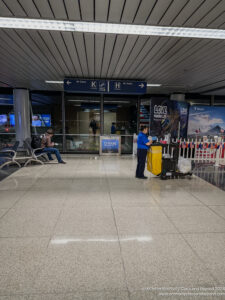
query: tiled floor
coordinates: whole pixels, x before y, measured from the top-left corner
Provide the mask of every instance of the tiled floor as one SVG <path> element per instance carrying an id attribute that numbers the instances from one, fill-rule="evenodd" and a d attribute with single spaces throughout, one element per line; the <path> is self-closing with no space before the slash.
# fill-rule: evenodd
<path id="1" fill-rule="evenodd" d="M 225 192 L 199 178 L 162 181 L 158 178 L 152 177 L 145 181 L 133 178 L 136 162 L 132 157 L 108 157 L 77 156 L 65 158 L 68 165 L 50 164 L 23 168 L 0 182 L 0 300 L 41 300 L 81 299 L 86 300 L 114 300 L 171 299 L 225 299 Z"/>

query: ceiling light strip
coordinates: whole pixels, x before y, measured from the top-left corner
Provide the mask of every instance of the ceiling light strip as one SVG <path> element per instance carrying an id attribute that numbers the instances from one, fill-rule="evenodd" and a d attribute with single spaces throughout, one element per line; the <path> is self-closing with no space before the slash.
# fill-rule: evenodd
<path id="1" fill-rule="evenodd" d="M 196 28 L 178 27 L 154 26 L 146 25 L 122 24 L 105 23 L 89 22 L 75 22 L 71 21 L 49 20 L 40 19 L 18 18 L 14 18 L 0 17 L 0 28 L 28 29 L 58 31 L 85 32 L 95 33 L 114 34 L 139 35 L 156 36 L 179 37 L 193 38 L 210 39 L 225 39 L 225 30 L 217 29 Z"/>

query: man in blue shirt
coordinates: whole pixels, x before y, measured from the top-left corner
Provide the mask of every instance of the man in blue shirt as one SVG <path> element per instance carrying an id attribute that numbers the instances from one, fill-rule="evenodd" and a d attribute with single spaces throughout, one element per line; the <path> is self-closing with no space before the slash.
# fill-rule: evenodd
<path id="1" fill-rule="evenodd" d="M 111 128 L 111 134 L 115 134 L 116 133 L 116 129 L 115 124 L 113 121 Z"/>
<path id="2" fill-rule="evenodd" d="M 147 154 L 147 150 L 148 150 L 152 142 L 148 140 L 147 133 L 148 135 L 148 130 L 147 126 L 141 126 L 141 130 L 138 136 L 137 143 L 137 160 L 138 160 L 136 172 L 136 178 L 143 179 L 147 179 L 146 175 L 145 177 L 144 174 L 145 166 Z"/>

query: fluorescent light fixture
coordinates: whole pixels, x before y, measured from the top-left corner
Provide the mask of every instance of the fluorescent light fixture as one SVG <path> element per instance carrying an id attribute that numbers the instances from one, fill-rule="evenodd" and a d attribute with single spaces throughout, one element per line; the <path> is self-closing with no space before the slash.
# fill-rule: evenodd
<path id="1" fill-rule="evenodd" d="M 51 81 L 45 80 L 45 83 L 52 84 L 62 84 L 65 82 L 61 81 Z"/>
<path id="2" fill-rule="evenodd" d="M 149 84 L 151 83 L 147 84 L 148 87 L 159 87 L 163 84 Z"/>
<path id="3" fill-rule="evenodd" d="M 154 36 L 181 37 L 191 38 L 212 39 L 225 39 L 225 30 L 219 29 L 196 28 L 180 27 L 157 26 L 145 25 L 121 24 L 106 23 L 88 22 L 84 22 L 53 20 L 36 19 L 22 18 L 16 18 L 0 17 L 0 28 L 28 29 L 58 31 L 83 32 L 113 34 L 137 35 Z"/>

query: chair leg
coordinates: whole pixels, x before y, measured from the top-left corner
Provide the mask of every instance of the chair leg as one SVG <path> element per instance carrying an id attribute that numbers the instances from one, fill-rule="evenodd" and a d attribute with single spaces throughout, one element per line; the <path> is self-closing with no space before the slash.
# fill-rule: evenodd
<path id="1" fill-rule="evenodd" d="M 41 163 L 39 164 L 44 165 L 44 163 L 37 159 L 29 159 L 24 165 L 25 168 L 29 163 L 34 162 Z"/>

